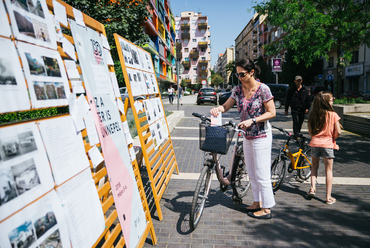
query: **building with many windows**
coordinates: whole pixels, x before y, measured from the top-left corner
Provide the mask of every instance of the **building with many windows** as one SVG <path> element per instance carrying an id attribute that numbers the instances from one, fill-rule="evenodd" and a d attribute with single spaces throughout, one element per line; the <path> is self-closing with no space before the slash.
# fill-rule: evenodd
<path id="1" fill-rule="evenodd" d="M 157 79 L 161 90 L 165 89 L 167 84 L 174 84 L 176 81 L 176 76 L 173 69 L 176 67 L 175 34 L 175 20 L 170 5 L 170 0 L 150 0 L 148 7 L 151 16 L 144 24 L 144 31 L 150 38 L 149 42 L 143 46 L 144 49 L 151 53 Z"/>
<path id="2" fill-rule="evenodd" d="M 211 50 L 210 33 L 210 27 L 208 24 L 208 16 L 202 16 L 201 13 L 189 12 L 181 12 L 181 17 L 175 17 L 176 43 L 177 61 L 184 66 L 184 70 L 179 79 L 186 82 L 190 88 L 194 89 L 198 88 L 199 84 L 207 84 L 211 74 L 210 71 L 210 62 L 211 58 L 210 54 Z"/>
<path id="3" fill-rule="evenodd" d="M 219 56 L 214 67 L 214 71 L 219 73 L 223 78 L 224 80 L 223 85 L 221 85 L 222 88 L 226 88 L 227 87 L 229 83 L 229 79 L 231 72 L 230 70 L 228 73 L 227 68 L 227 64 L 232 61 L 235 60 L 235 47 L 228 47 L 230 48 L 226 48 L 226 50 L 223 54 L 219 54 Z"/>

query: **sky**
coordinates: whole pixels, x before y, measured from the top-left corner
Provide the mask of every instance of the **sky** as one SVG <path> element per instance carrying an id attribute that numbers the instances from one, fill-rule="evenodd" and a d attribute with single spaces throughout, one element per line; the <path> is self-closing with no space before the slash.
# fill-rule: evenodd
<path id="1" fill-rule="evenodd" d="M 186 12 L 190 11 L 197 12 L 201 12 L 203 16 L 208 16 L 208 25 L 210 26 L 211 36 L 211 69 L 214 65 L 218 58 L 218 55 L 225 52 L 227 47 L 235 46 L 235 40 L 237 37 L 248 23 L 255 13 L 252 7 L 257 4 L 255 0 L 228 0 L 230 1 L 222 0 L 170 0 L 171 9 L 175 17 L 177 16 L 181 16 L 181 12 Z"/>

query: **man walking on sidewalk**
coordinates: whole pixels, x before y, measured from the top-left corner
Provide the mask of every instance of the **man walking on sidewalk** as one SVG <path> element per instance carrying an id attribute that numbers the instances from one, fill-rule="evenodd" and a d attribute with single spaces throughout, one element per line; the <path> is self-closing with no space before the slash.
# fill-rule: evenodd
<path id="1" fill-rule="evenodd" d="M 169 99 L 169 103 L 172 104 L 173 104 L 173 100 L 174 88 L 173 90 L 172 86 L 171 84 L 169 90 L 168 88 Z"/>
<path id="2" fill-rule="evenodd" d="M 297 75 L 294 81 L 296 84 L 289 89 L 285 106 L 285 114 L 287 117 L 289 105 L 291 107 L 291 111 L 293 122 L 293 131 L 294 135 L 298 135 L 300 133 L 301 129 L 305 116 L 308 112 L 310 106 L 309 93 L 306 87 L 302 85 L 303 80 L 301 76 Z"/>

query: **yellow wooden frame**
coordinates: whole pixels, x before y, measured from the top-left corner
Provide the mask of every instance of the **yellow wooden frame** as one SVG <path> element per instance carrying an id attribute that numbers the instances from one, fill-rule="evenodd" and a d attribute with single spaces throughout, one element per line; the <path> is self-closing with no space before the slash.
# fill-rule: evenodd
<path id="1" fill-rule="evenodd" d="M 123 39 L 135 46 L 139 49 L 143 49 L 135 45 L 117 34 L 114 34 L 116 44 L 121 65 L 123 74 L 125 80 L 129 98 L 125 100 L 125 113 L 131 106 L 139 137 L 144 159 L 148 174 L 158 215 L 159 220 L 163 220 L 163 217 L 160 205 L 160 200 L 163 195 L 174 170 L 175 167 L 178 175 L 179 171 L 170 134 L 168 131 L 168 139 L 162 143 L 156 151 L 153 145 L 153 139 L 149 140 L 151 133 L 149 128 L 149 124 L 144 124 L 147 120 L 146 115 L 140 118 L 139 119 L 139 114 L 143 113 L 145 110 L 141 111 L 138 113 L 134 105 L 134 99 L 131 88 L 129 79 L 120 43 L 119 38 Z M 157 94 L 153 94 L 152 97 L 160 97 L 163 109 L 163 104 L 160 92 Z M 167 130 L 169 130 L 166 115 L 165 117 Z M 150 96 L 144 96 L 148 99 Z M 151 67 L 154 68 L 153 62 Z M 156 81 L 159 90 L 157 79 Z"/>

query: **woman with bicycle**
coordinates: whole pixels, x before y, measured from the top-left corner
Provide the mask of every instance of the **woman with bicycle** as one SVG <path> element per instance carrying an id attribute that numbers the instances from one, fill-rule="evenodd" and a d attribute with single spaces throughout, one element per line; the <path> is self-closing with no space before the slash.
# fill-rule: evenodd
<path id="1" fill-rule="evenodd" d="M 333 174 L 332 170 L 333 166 L 334 153 L 334 149 L 338 150 L 339 148 L 335 141 L 341 135 L 341 127 L 339 121 L 340 117 L 335 111 L 332 106 L 334 99 L 331 92 L 319 92 L 315 97 L 313 103 L 312 110 L 308 118 L 308 129 L 311 136 L 311 141 L 309 145 L 312 147 L 311 153 L 312 155 L 311 182 L 311 187 L 307 194 L 312 197 L 315 195 L 317 174 L 319 166 L 319 158 L 323 157 L 326 175 L 326 203 L 330 205 L 335 203 L 336 199 L 331 196 L 332 188 Z"/>
<path id="2" fill-rule="evenodd" d="M 247 133 L 244 135 L 243 144 L 245 162 L 250 179 L 254 201 L 251 205 L 246 208 L 248 215 L 254 218 L 263 219 L 271 219 L 271 209 L 275 204 L 271 181 L 270 169 L 271 159 L 272 136 L 271 127 L 268 121 L 276 116 L 276 112 L 272 94 L 268 86 L 259 82 L 255 78 L 256 71 L 260 70 L 251 59 L 241 59 L 235 63 L 237 71 L 236 75 L 241 83 L 237 87 L 233 89 L 232 93 L 228 100 L 221 106 L 211 109 L 211 114 L 217 117 L 220 111 L 222 113 L 227 112 L 236 102 L 241 122 L 237 125 Z"/>

